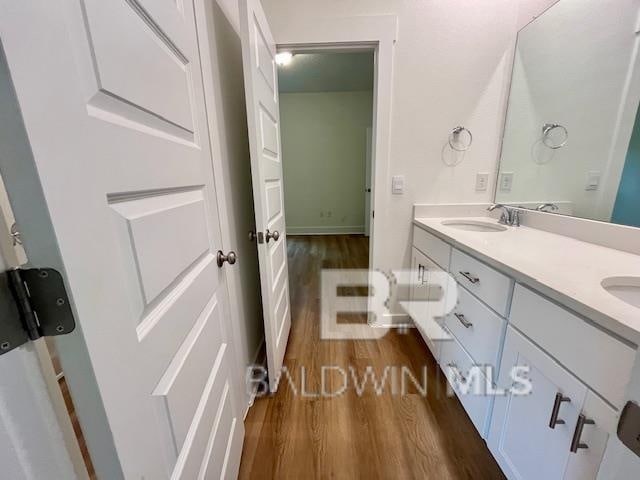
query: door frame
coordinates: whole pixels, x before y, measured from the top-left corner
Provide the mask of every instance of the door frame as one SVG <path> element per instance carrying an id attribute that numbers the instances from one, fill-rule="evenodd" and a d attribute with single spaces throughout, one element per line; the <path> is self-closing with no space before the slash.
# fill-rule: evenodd
<path id="1" fill-rule="evenodd" d="M 379 268 L 375 260 L 383 257 L 381 242 L 377 241 L 376 224 L 385 225 L 386 207 L 389 203 L 390 190 L 386 184 L 389 174 L 391 109 L 393 70 L 393 48 L 397 38 L 397 17 L 392 15 L 329 18 L 296 18 L 284 34 L 274 32 L 278 52 L 283 51 L 306 52 L 339 52 L 363 50 L 374 50 L 374 77 L 371 168 L 372 181 L 371 204 L 370 211 L 372 215 L 370 226 L 369 249 L 369 271 Z M 378 209 L 377 217 L 373 212 Z"/>

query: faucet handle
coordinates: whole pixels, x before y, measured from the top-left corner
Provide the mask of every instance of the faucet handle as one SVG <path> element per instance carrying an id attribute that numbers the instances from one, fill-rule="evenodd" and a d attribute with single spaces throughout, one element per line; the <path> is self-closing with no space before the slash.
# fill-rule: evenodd
<path id="1" fill-rule="evenodd" d="M 514 210 L 511 210 L 511 219 L 510 223 L 512 227 L 513 226 L 519 227 L 520 225 L 520 210 L 516 209 L 512 209 Z"/>

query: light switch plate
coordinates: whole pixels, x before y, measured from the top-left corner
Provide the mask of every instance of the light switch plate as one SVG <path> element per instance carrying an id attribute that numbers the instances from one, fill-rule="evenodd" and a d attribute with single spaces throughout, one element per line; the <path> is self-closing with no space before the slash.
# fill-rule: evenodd
<path id="1" fill-rule="evenodd" d="M 398 195 L 400 195 L 404 193 L 404 183 L 405 179 L 403 175 L 396 175 L 392 177 L 392 193 Z"/>
<path id="2" fill-rule="evenodd" d="M 476 179 L 475 190 L 478 191 L 486 191 L 488 187 L 488 182 L 489 174 L 487 173 L 477 173 L 476 175 Z"/>
<path id="3" fill-rule="evenodd" d="M 501 192 L 510 192 L 512 189 L 514 176 L 514 172 L 501 172 L 499 179 L 499 188 Z"/>
<path id="4" fill-rule="evenodd" d="M 587 180 L 585 190 L 590 191 L 598 190 L 600 182 L 601 174 L 599 171 L 589 171 L 587 175 Z"/>
<path id="5" fill-rule="evenodd" d="M 621 415 L 617 431 L 617 435 L 621 442 L 635 454 L 640 457 L 640 405 L 629 400 L 625 406 Z"/>

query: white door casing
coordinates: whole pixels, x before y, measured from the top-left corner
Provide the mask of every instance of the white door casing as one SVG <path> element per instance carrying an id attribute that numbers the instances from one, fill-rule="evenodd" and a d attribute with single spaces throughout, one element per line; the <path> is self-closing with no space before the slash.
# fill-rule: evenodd
<path id="1" fill-rule="evenodd" d="M 250 148 L 252 179 L 257 230 L 265 233 L 264 242 L 258 244 L 258 253 L 265 327 L 265 339 L 269 376 L 269 385 L 272 392 L 276 390 L 287 344 L 291 323 L 284 206 L 282 162 L 281 152 L 277 70 L 275 61 L 276 47 L 259 0 L 239 0 L 242 48 Z M 279 238 L 268 240 L 266 232 L 279 232 Z"/>
<path id="2" fill-rule="evenodd" d="M 244 428 L 232 397 L 239 387 L 227 322 L 228 301 L 224 275 L 214 262 L 220 236 L 192 2 L 161 2 L 149 0 L 57 2 L 1 0 L 0 32 L 64 265 L 77 316 L 84 335 L 125 478 L 209 478 L 237 474 Z"/>
<path id="3" fill-rule="evenodd" d="M 3 479 L 24 480 L 35 478 L 88 478 L 72 428 L 52 367 L 46 372 L 39 353 L 46 349 L 43 338 L 8 351 L 0 357 L 0 461 Z M 9 199 L 0 175 L 0 273 L 28 262 L 22 245 L 12 241 L 10 230 L 15 220 Z M 6 279 L 2 280 L 0 295 L 2 322 L 17 321 L 17 309 L 13 310 L 6 302 L 13 302 L 7 288 Z M 57 414 L 56 407 L 64 409 L 62 419 Z M 54 405 L 55 394 L 63 405 Z M 6 83 L 1 82 L 2 88 L 7 88 Z M 45 360 L 52 364 L 48 354 Z M 4 318 L 14 314 L 16 318 Z M 55 389 L 49 388 L 51 383 Z"/>
<path id="4" fill-rule="evenodd" d="M 366 130 L 366 146 L 365 169 L 365 210 L 364 214 L 365 216 L 365 236 L 369 237 L 370 235 L 372 215 L 371 207 L 372 191 L 373 186 L 372 175 L 372 128 L 368 127 Z"/>

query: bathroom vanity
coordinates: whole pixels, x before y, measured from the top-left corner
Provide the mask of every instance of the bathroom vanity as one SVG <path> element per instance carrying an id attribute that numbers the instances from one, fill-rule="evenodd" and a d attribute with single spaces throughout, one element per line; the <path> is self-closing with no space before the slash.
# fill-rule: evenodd
<path id="1" fill-rule="evenodd" d="M 596 478 L 610 436 L 614 436 L 640 341 L 640 309 L 634 304 L 633 289 L 625 287 L 640 270 L 640 256 L 527 226 L 515 227 L 500 225 L 495 216 L 461 217 L 417 217 L 413 221 L 411 266 L 414 279 L 410 299 L 443 309 L 435 300 L 444 293 L 442 282 L 431 282 L 435 272 L 448 272 L 454 279 L 456 303 L 450 311 L 432 311 L 415 323 L 469 416 L 508 478 L 581 479 Z M 526 367 L 532 390 L 523 396 L 508 391 L 516 382 L 512 368 Z M 428 316 L 438 321 L 451 340 L 433 340 L 428 333 Z M 480 390 L 464 391 L 469 384 L 480 384 Z M 504 389 L 505 395 L 491 392 Z"/>

